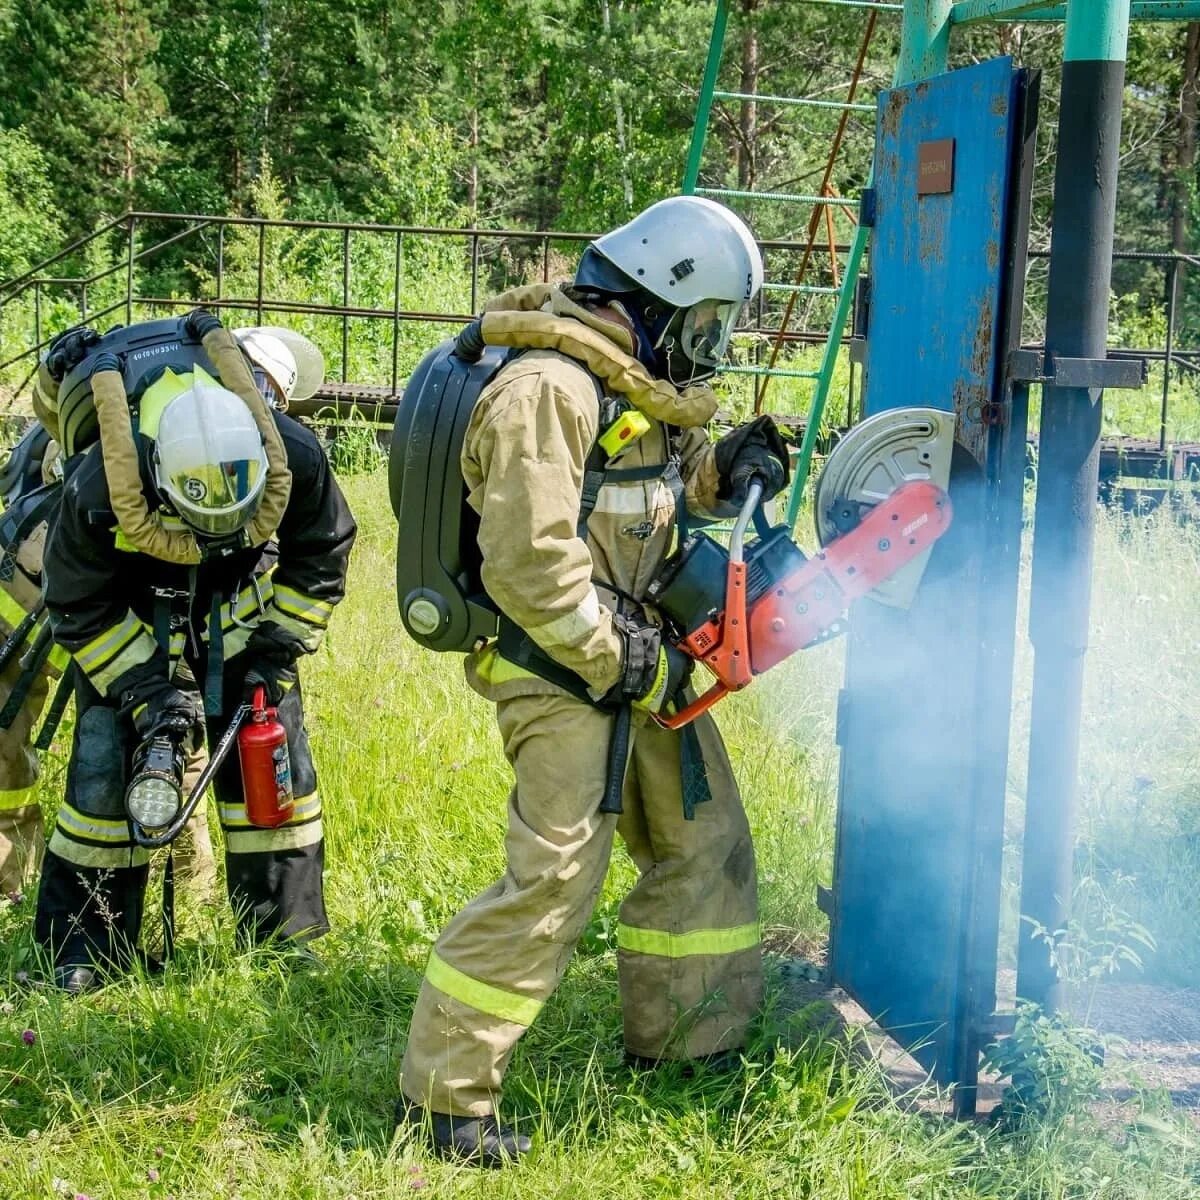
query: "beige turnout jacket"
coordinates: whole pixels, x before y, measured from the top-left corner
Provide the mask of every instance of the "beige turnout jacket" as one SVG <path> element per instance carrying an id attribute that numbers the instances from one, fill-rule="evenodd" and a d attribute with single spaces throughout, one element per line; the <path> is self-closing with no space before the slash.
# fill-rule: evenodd
<path id="1" fill-rule="evenodd" d="M 673 547 L 676 516 L 673 492 L 662 479 L 605 482 L 588 523 L 586 541 L 576 536 L 585 466 L 602 428 L 596 378 L 600 378 L 606 395 L 624 394 L 649 420 L 650 429 L 607 464 L 616 470 L 667 465 L 673 452 L 678 457 L 689 513 L 708 518 L 732 514 L 717 498 L 718 477 L 711 444 L 703 427 L 715 409 L 717 399 L 708 387 L 667 394 L 632 357 L 629 331 L 578 306 L 557 290 L 534 287 L 499 297 L 488 310 L 504 320 L 484 316 L 484 339 L 492 343 L 560 347 L 531 349 L 505 367 L 480 396 L 466 435 L 461 460 L 471 506 L 479 513 L 483 582 L 493 601 L 551 657 L 583 678 L 597 697 L 616 683 L 621 673 L 621 644 L 597 583 L 609 585 L 640 601 Z M 559 693 L 561 689 L 502 659 L 493 643 L 468 657 L 467 680 L 485 699 L 500 700 L 519 695 Z"/>

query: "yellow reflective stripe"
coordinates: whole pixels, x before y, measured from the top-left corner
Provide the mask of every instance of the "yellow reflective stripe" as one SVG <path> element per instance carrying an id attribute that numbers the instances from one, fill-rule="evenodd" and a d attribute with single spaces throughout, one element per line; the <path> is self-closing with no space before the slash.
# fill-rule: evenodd
<path id="1" fill-rule="evenodd" d="M 517 680 L 540 678 L 532 672 L 504 658 L 496 649 L 492 648 L 478 660 L 475 669 L 478 676 L 484 683 L 497 685 Z"/>
<path id="2" fill-rule="evenodd" d="M 311 597 L 285 585 L 274 586 L 273 603 L 282 612 L 322 628 L 327 625 L 335 606 L 330 602 Z"/>
<path id="3" fill-rule="evenodd" d="M 141 628 L 146 628 L 131 610 L 125 616 L 117 625 L 108 628 L 74 653 L 81 667 L 86 671 L 92 667 L 101 664 L 130 642 Z"/>
<path id="4" fill-rule="evenodd" d="M 512 1023 L 527 1026 L 532 1024 L 543 1006 L 544 1001 L 513 993 L 476 980 L 453 967 L 440 958 L 435 951 L 431 951 L 425 975 L 430 984 L 447 995 L 476 1010 Z"/>
<path id="5" fill-rule="evenodd" d="M 667 958 L 680 958 L 695 955 L 716 955 L 731 954 L 757 946 L 760 941 L 760 930 L 757 923 L 721 929 L 703 929 L 677 934 L 666 931 L 637 928 L 618 923 L 617 942 L 620 949 Z"/>
<path id="6" fill-rule="evenodd" d="M 565 646 L 577 646 L 591 637 L 600 626 L 601 614 L 599 598 L 594 588 L 590 584 L 587 593 L 575 608 L 536 627 L 525 627 L 528 634 L 542 649 L 548 651 Z"/>
<path id="7" fill-rule="evenodd" d="M 268 608 L 263 620 L 275 622 L 282 628 L 295 635 L 309 652 L 313 652 L 319 647 L 325 630 L 306 621 L 290 616 L 281 610 L 273 603 Z"/>
<path id="8" fill-rule="evenodd" d="M 319 794 L 315 792 L 307 796 L 295 798 L 292 815 L 284 825 L 277 828 L 282 828 L 309 820 L 322 812 L 322 807 Z M 222 827 L 245 828 L 258 828 L 250 823 L 247 817 L 244 803 L 230 804 L 218 804 L 218 812 Z"/>
<path id="9" fill-rule="evenodd" d="M 0 790 L 0 811 L 9 811 L 25 807 L 36 802 L 37 787 L 35 783 L 22 788 L 5 790 Z"/>
<path id="10" fill-rule="evenodd" d="M 110 659 L 101 665 L 90 669 L 84 668 L 89 679 L 101 694 L 107 694 L 112 683 L 125 672 L 150 660 L 157 651 L 157 644 L 147 627 L 143 626 L 135 631 L 132 641 L 125 645 Z"/>
<path id="11" fill-rule="evenodd" d="M 62 831 L 56 828 L 50 839 L 49 848 L 61 858 L 77 866 L 97 868 L 118 869 L 143 865 L 150 860 L 150 851 L 137 846 L 109 847 L 85 845 L 71 840 L 63 835 Z"/>
<path id="12" fill-rule="evenodd" d="M 274 829 L 251 828 L 246 830 L 230 830 L 224 833 L 228 853 L 242 854 L 270 852 L 304 848 L 321 840 L 323 836 L 323 824 L 320 819 L 303 825 L 284 825 Z"/>
<path id="13" fill-rule="evenodd" d="M 97 841 L 129 843 L 131 839 L 128 824 L 124 819 L 109 819 L 82 814 L 68 805 L 63 803 L 57 814 L 57 826 L 68 836 L 74 835 Z"/>
<path id="14" fill-rule="evenodd" d="M 48 657 L 48 662 L 60 673 L 65 672 L 70 663 L 70 655 L 64 648 L 56 643 L 54 643 Z"/>
<path id="15" fill-rule="evenodd" d="M 5 590 L 0 587 L 0 617 L 11 629 L 15 629 L 28 614 L 26 610 L 16 601 L 14 597 Z"/>

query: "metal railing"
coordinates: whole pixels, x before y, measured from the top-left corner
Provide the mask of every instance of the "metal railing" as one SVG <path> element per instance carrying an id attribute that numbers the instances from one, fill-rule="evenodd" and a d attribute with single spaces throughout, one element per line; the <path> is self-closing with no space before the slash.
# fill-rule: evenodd
<path id="1" fill-rule="evenodd" d="M 0 320 L 19 300 L 32 298 L 32 341 L 0 359 L 0 372 L 35 359 L 61 329 L 47 327 L 47 310 L 53 301 L 69 300 L 76 321 L 94 324 L 112 316 L 131 323 L 137 310 L 186 309 L 200 302 L 213 309 L 244 311 L 260 325 L 270 313 L 332 318 L 340 321 L 340 379 L 347 384 L 352 325 L 361 321 L 391 324 L 390 388 L 394 393 L 400 386 L 400 329 L 406 323 L 450 324 L 471 321 L 488 295 L 531 279 L 531 272 L 544 283 L 552 280 L 556 250 L 570 249 L 572 258 L 597 235 L 588 232 L 439 227 L 163 213 L 135 211 L 110 221 L 20 276 L 0 284 Z M 324 296 L 281 294 L 268 283 L 268 239 L 276 231 L 290 234 L 316 232 L 340 237 L 340 265 Z M 415 240 L 458 243 L 464 276 L 460 305 L 425 307 L 407 305 L 404 274 L 405 248 Z M 377 247 L 382 240 L 391 246 L 391 304 L 354 302 L 355 261 L 364 237 Z M 207 276 L 210 285 L 171 295 L 141 286 L 148 269 L 164 265 L 170 255 L 180 275 Z M 232 282 L 227 257 L 232 230 L 249 232 L 253 265 L 248 288 L 244 268 Z M 76 263 L 102 246 L 109 260 L 106 266 L 86 274 L 54 274 L 54 268 Z M 763 295 L 754 309 L 751 325 L 742 331 L 768 336 L 771 300 Z M 789 240 L 761 241 L 763 254 L 798 255 L 803 247 Z M 123 275 L 120 295 L 96 305 L 96 292 Z M 788 340 L 807 345 L 824 337 L 820 330 L 796 329 Z M 201 263 L 179 260 L 180 252 L 198 247 L 205 257 Z M 513 262 L 501 262 L 506 249 Z"/>
<path id="2" fill-rule="evenodd" d="M 329 318 L 335 323 L 340 359 L 333 374 L 343 385 L 371 383 L 394 397 L 402 387 L 401 330 L 406 324 L 453 325 L 473 319 L 487 295 L 535 277 L 549 283 L 559 262 L 554 253 L 569 250 L 572 256 L 597 235 L 588 232 L 435 227 L 128 211 L 18 277 L 0 284 L 0 323 L 22 299 L 32 307 L 20 317 L 33 338 L 0 361 L 0 372 L 28 362 L 31 376 L 37 357 L 62 327 L 75 321 L 97 323 L 110 316 L 130 323 L 138 312 L 184 310 L 201 301 L 214 309 L 245 312 L 260 324 L 271 314 Z M 1159 418 L 1159 448 L 1167 448 L 1172 383 L 1181 373 L 1200 378 L 1200 348 L 1179 345 L 1183 294 L 1190 278 L 1199 279 L 1200 258 L 1173 252 L 1119 251 L 1113 257 L 1119 263 L 1145 263 L 1162 270 L 1166 320 L 1163 345 L 1112 348 L 1113 357 L 1133 357 L 1163 368 Z M 269 284 L 269 240 L 274 233 L 296 234 L 308 231 L 337 238 L 337 269 L 324 286 L 335 298 L 281 293 Z M 822 305 L 836 298 L 837 289 L 814 283 L 797 290 L 780 284 L 760 293 L 743 332 L 757 335 L 757 349 L 733 373 L 756 379 L 764 368 L 770 340 L 779 335 L 779 306 L 802 292 L 816 307 L 809 314 L 818 324 L 791 328 L 784 336 L 792 351 L 823 346 L 828 335 Z M 462 273 L 461 304 L 424 306 L 406 304 L 405 249 L 415 241 L 458 244 Z M 388 365 L 370 380 L 349 377 L 351 333 L 359 321 L 389 326 Z M 358 303 L 355 297 L 355 269 L 364 239 L 374 246 L 377 267 L 381 242 L 389 246 L 390 304 Z M 171 261 L 181 277 L 207 275 L 207 286 L 172 295 L 139 286 L 151 269 Z M 54 274 L 54 268 L 75 266 L 107 238 L 107 265 L 90 272 Z M 764 256 L 801 260 L 804 241 L 761 241 Z M 230 270 L 231 232 L 241 235 L 239 270 Z M 198 263 L 178 256 L 200 242 L 207 257 Z M 844 423 L 853 423 L 853 365 Z M 815 371 L 793 369 L 787 373 L 796 379 L 814 381 Z M 1049 252 L 1034 250 L 1030 258 L 1044 261 Z M 71 320 L 63 320 L 63 299 L 71 308 Z M 56 328 L 48 328 L 50 310 L 57 314 Z M 99 290 L 105 290 L 102 303 L 91 303 Z"/>

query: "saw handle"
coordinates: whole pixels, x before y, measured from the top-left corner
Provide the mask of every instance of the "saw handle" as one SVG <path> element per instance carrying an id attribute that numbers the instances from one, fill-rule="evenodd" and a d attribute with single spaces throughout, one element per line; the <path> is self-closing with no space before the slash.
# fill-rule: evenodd
<path id="1" fill-rule="evenodd" d="M 667 729 L 678 730 L 711 708 L 726 695 L 747 686 L 752 679 L 747 612 L 747 569 L 744 559 L 745 533 L 752 520 L 757 521 L 761 513 L 762 483 L 756 480 L 749 485 L 746 500 L 735 523 L 731 536 L 729 560 L 727 571 L 723 631 L 724 635 L 719 645 L 708 658 L 725 660 L 727 680 L 719 680 L 709 690 L 674 714 L 655 713 L 656 722 Z"/>

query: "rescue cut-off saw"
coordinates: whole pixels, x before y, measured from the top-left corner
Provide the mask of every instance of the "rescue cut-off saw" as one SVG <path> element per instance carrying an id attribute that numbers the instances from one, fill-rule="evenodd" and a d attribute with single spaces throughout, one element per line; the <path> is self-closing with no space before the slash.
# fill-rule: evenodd
<path id="1" fill-rule="evenodd" d="M 814 502 L 819 553 L 809 559 L 792 539 L 786 526 L 770 527 L 761 508 L 762 485 L 754 481 L 731 534 L 728 551 L 705 532 L 689 535 L 648 589 L 647 599 L 660 611 L 675 647 L 706 667 L 716 680 L 706 692 L 674 713 L 657 714 L 658 723 L 674 730 L 685 726 L 724 697 L 797 652 L 845 632 L 850 603 L 864 597 L 895 607 L 908 607 L 915 596 L 933 545 L 947 530 L 953 517 L 948 489 L 954 438 L 954 414 L 933 409 L 905 408 L 880 413 L 856 425 L 835 446 L 815 487 Z M 746 534 L 753 521 L 758 537 L 747 544 Z"/>

